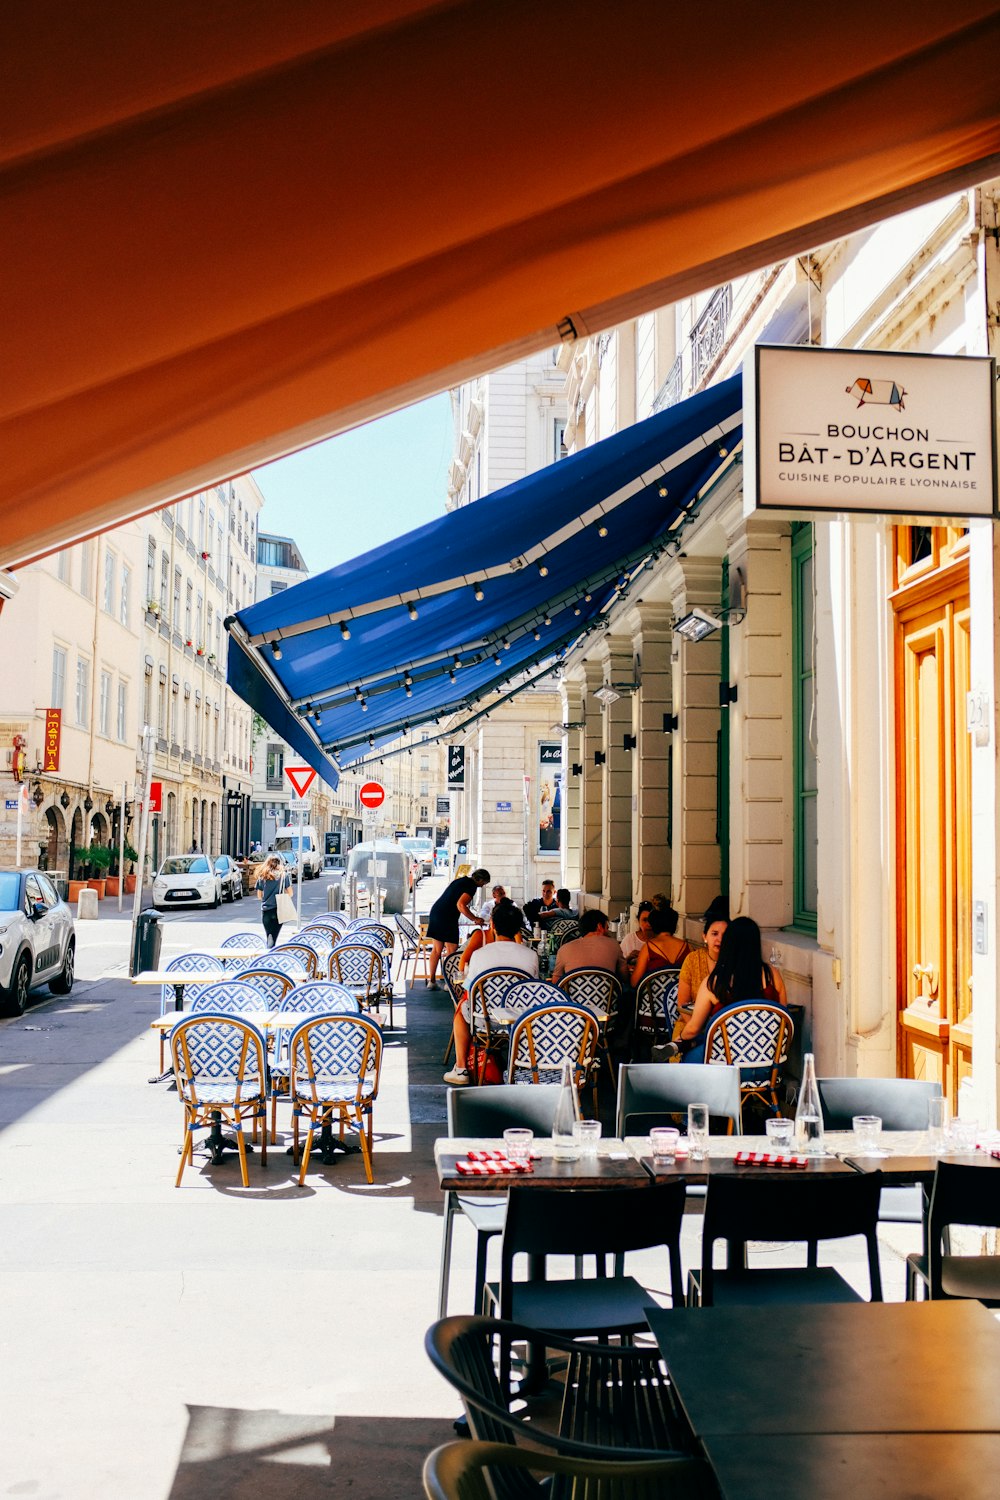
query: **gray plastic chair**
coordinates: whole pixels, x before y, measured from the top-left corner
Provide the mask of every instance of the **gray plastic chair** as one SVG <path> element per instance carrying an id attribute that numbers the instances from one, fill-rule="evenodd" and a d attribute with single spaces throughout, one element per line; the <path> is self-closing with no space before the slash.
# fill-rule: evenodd
<path id="1" fill-rule="evenodd" d="M 549 1138 L 560 1091 L 560 1085 L 504 1085 L 450 1089 L 447 1096 L 448 1132 L 450 1137 L 499 1138 L 505 1129 L 519 1126 L 531 1128 L 538 1137 Z M 488 1240 L 502 1233 L 506 1216 L 507 1198 L 468 1196 L 450 1192 L 446 1195 L 439 1286 L 439 1317 L 446 1317 L 454 1218 L 462 1212 L 477 1230 L 477 1257 L 473 1308 L 478 1311 L 486 1278 Z"/>
<path id="2" fill-rule="evenodd" d="M 853 1116 L 864 1114 L 880 1116 L 886 1130 L 926 1131 L 928 1124 L 928 1101 L 942 1094 L 941 1083 L 900 1078 L 831 1077 L 817 1080 L 825 1130 L 852 1130 Z M 883 1187 L 878 1218 L 882 1222 L 923 1223 L 925 1196 L 920 1184 Z"/>
<path id="3" fill-rule="evenodd" d="M 667 1117 L 672 1114 L 685 1114 L 690 1103 L 708 1104 L 710 1115 L 728 1120 L 730 1135 L 739 1124 L 740 1114 L 739 1070 L 735 1066 L 696 1064 L 634 1063 L 622 1065 L 619 1071 L 616 1122 L 616 1135 L 645 1135 L 652 1126 L 672 1123 Z"/>

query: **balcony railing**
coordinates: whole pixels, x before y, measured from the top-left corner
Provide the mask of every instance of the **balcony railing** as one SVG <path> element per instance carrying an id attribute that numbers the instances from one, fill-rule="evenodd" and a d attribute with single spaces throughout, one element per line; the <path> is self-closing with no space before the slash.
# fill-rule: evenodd
<path id="1" fill-rule="evenodd" d="M 729 283 L 715 292 L 690 335 L 692 355 L 692 385 L 695 389 L 702 381 L 724 346 L 726 329 L 732 310 L 732 287 Z"/>
<path id="2" fill-rule="evenodd" d="M 667 377 L 654 398 L 652 409 L 654 414 L 678 403 L 681 398 L 683 387 L 683 371 L 682 360 L 679 355 L 675 360 Z"/>

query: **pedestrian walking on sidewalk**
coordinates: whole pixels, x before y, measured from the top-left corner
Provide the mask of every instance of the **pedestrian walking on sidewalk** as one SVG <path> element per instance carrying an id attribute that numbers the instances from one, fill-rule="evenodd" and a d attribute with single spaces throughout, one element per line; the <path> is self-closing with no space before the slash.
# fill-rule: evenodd
<path id="1" fill-rule="evenodd" d="M 260 895 L 262 923 L 266 937 L 268 950 L 274 947 L 282 927 L 277 914 L 277 896 L 284 886 L 286 878 L 284 863 L 279 855 L 272 855 L 258 868 L 253 887 Z"/>

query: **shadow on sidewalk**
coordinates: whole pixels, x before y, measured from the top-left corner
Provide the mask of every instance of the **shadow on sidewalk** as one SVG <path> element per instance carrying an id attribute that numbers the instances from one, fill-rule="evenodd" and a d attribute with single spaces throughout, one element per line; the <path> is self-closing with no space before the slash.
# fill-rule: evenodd
<path id="1" fill-rule="evenodd" d="M 410 1500 L 422 1493 L 421 1474 L 425 1457 L 434 1447 L 455 1438 L 450 1423 L 444 1419 L 401 1418 L 366 1416 L 316 1417 L 261 1410 L 190 1406 L 188 1430 L 168 1500 L 245 1500 L 263 1494 L 270 1500 L 312 1500 L 320 1497 L 350 1495 L 351 1500 Z"/>

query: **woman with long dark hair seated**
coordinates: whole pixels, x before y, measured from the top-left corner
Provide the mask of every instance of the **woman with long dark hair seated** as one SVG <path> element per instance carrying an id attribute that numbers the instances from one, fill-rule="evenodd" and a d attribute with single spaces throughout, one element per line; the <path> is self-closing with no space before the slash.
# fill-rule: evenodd
<path id="1" fill-rule="evenodd" d="M 710 1023 L 721 1012 L 762 1000 L 787 1007 L 785 987 L 780 971 L 763 961 L 760 928 L 750 917 L 738 917 L 730 922 L 724 933 L 714 968 L 701 985 L 689 1020 L 682 1031 L 680 1048 L 686 1062 L 701 1063 L 705 1061 L 705 1034 Z"/>

